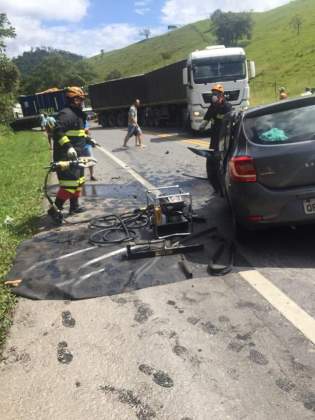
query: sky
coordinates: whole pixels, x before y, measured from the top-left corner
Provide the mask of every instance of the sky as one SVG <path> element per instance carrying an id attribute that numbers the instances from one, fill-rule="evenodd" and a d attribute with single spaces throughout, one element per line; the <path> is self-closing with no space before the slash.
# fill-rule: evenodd
<path id="1" fill-rule="evenodd" d="M 157 0 L 122 0 L 118 1 L 98 0 L 0 0 L 0 13 L 6 13 L 17 34 L 16 39 L 7 39 L 7 53 L 11 58 L 36 47 L 51 47 L 65 50 L 85 56 L 92 56 L 98 54 L 102 49 L 106 52 L 127 46 L 144 38 L 141 32 L 145 29 L 149 29 L 152 37 L 167 32 L 169 25 L 183 25 L 207 18 L 218 8 L 224 11 L 265 11 L 288 3 L 292 0 Z"/>

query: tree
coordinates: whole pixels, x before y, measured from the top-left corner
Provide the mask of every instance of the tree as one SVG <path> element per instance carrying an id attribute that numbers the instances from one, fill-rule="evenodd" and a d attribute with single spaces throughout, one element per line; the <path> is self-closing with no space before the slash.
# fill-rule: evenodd
<path id="1" fill-rule="evenodd" d="M 5 38 L 13 38 L 16 36 L 14 28 L 10 24 L 7 18 L 6 14 L 2 13 L 0 15 L 0 122 L 7 122 L 13 117 L 12 108 L 15 98 L 15 94 L 18 87 L 19 77 L 19 72 L 17 68 L 14 64 L 5 54 Z"/>
<path id="2" fill-rule="evenodd" d="M 54 54 L 58 54 L 62 56 L 66 59 L 68 59 L 74 62 L 77 62 L 83 59 L 83 56 L 79 55 L 66 51 L 62 50 L 54 49 L 50 47 L 35 47 L 30 49 L 32 50 L 23 52 L 23 54 L 13 59 L 13 61 L 17 66 L 20 72 L 22 77 L 24 78 L 30 75 L 39 64 L 46 58 Z"/>
<path id="3" fill-rule="evenodd" d="M 150 29 L 148 28 L 143 29 L 140 33 L 140 35 L 145 36 L 146 41 L 149 37 L 150 37 L 151 33 Z"/>
<path id="4" fill-rule="evenodd" d="M 218 9 L 211 15 L 212 29 L 216 37 L 218 42 L 223 44 L 226 46 L 233 46 L 237 45 L 238 41 L 245 38 L 250 39 L 252 34 L 253 22 L 251 14 L 246 12 L 238 13 L 229 12 L 225 13 Z"/>
<path id="5" fill-rule="evenodd" d="M 302 18 L 298 15 L 296 15 L 291 19 L 290 24 L 291 28 L 295 31 L 296 31 L 297 35 L 301 34 L 300 33 L 301 28 L 303 23 Z"/>
<path id="6" fill-rule="evenodd" d="M 4 38 L 14 38 L 16 35 L 15 30 L 11 25 L 5 13 L 0 13 L 0 51 L 2 54 L 5 50 L 6 46 L 4 42 Z"/>
<path id="7" fill-rule="evenodd" d="M 84 60 L 74 61 L 64 55 L 57 52 L 52 52 L 49 56 L 45 57 L 32 71 L 33 72 L 22 79 L 21 89 L 21 93 L 26 94 L 30 94 L 42 91 L 52 87 L 63 88 L 66 86 L 76 85 L 83 86 L 87 84 L 95 78 L 95 74 L 89 63 Z"/>
<path id="8" fill-rule="evenodd" d="M 172 56 L 172 54 L 170 52 L 166 51 L 161 53 L 161 58 L 165 61 L 169 60 Z"/>
<path id="9" fill-rule="evenodd" d="M 116 69 L 113 70 L 109 73 L 107 75 L 105 80 L 107 81 L 109 80 L 118 79 L 122 77 L 122 75 L 120 71 Z"/>

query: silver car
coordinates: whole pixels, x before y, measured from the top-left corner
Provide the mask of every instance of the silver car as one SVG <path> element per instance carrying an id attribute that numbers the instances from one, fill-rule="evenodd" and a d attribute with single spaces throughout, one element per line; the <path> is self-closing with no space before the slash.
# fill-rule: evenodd
<path id="1" fill-rule="evenodd" d="M 251 230 L 278 225 L 290 225 L 315 223 L 315 95 L 297 99 L 281 101 L 273 104 L 250 109 L 238 115 L 232 112 L 225 117 L 221 130 L 219 151 L 217 155 L 216 174 L 222 192 L 229 202 L 236 225 Z M 214 155 L 208 152 L 207 165 L 209 174 L 213 168 Z"/>

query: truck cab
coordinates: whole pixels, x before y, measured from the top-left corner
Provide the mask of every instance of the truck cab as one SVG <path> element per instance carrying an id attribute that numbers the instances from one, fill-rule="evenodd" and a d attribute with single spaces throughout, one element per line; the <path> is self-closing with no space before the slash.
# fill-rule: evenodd
<path id="1" fill-rule="evenodd" d="M 183 82 L 187 89 L 187 109 L 190 125 L 193 130 L 198 131 L 201 123 L 211 101 L 211 92 L 212 86 L 216 83 L 220 83 L 224 86 L 226 98 L 232 105 L 234 109 L 239 110 L 248 108 L 250 91 L 249 86 L 249 80 L 255 76 L 255 64 L 246 60 L 246 55 L 244 49 L 236 47 L 227 48 L 223 45 L 215 45 L 204 49 L 195 51 L 190 54 L 187 61 L 187 67 L 183 69 Z"/>

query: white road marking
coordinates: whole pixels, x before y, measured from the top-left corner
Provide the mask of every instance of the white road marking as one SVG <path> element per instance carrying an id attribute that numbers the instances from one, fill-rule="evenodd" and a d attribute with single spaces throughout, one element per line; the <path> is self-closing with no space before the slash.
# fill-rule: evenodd
<path id="1" fill-rule="evenodd" d="M 251 270 L 239 272 L 239 275 L 257 291 L 275 308 L 303 334 L 308 339 L 315 345 L 315 320 L 284 293 L 258 271 L 254 269 Z"/>
<path id="2" fill-rule="evenodd" d="M 115 162 L 124 169 L 146 188 L 150 190 L 157 188 L 150 183 L 150 182 L 145 179 L 127 164 L 118 158 L 113 154 L 101 146 L 97 146 L 98 150 L 100 150 L 101 151 Z"/>
<path id="3" fill-rule="evenodd" d="M 258 292 L 276 309 L 304 335 L 308 339 L 315 345 L 315 320 L 284 293 L 258 271 L 254 269 L 249 271 L 238 272 L 240 276 Z M 102 147 L 98 146 L 99 151 L 100 150 L 134 177 L 139 182 L 148 189 L 153 189 L 156 188 L 140 175 L 121 160 Z M 86 276 L 89 277 L 97 273 L 97 271 Z"/>

